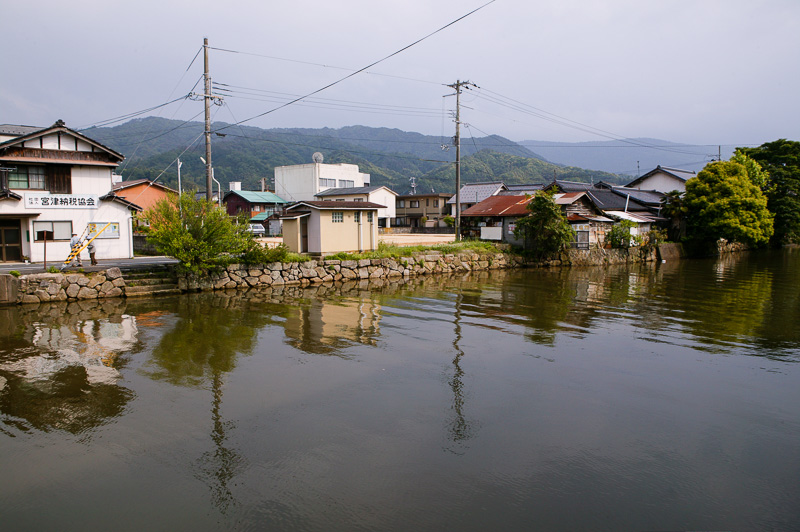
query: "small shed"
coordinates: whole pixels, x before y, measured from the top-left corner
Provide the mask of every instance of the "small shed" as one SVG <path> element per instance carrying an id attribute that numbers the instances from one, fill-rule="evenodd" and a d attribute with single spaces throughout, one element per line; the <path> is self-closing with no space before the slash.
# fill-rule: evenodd
<path id="1" fill-rule="evenodd" d="M 292 252 L 323 256 L 344 252 L 363 252 L 378 249 L 378 210 L 386 207 L 384 205 L 363 201 L 300 201 L 286 208 L 281 218 L 283 225 L 283 242 Z"/>

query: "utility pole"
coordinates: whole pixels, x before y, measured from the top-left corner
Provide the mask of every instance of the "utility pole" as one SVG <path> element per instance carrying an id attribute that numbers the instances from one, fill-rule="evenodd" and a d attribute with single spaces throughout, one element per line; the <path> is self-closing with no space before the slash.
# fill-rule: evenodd
<path id="1" fill-rule="evenodd" d="M 461 185 L 460 146 L 460 95 L 463 86 L 468 89 L 472 86 L 476 87 L 478 86 L 468 81 L 463 81 L 457 80 L 457 82 L 447 86 L 455 89 L 456 101 L 456 111 L 455 116 L 456 130 L 454 139 L 454 143 L 456 148 L 456 160 L 455 164 L 456 180 L 456 205 L 455 240 L 460 242 L 461 236 L 461 214 L 460 191 Z"/>
<path id="2" fill-rule="evenodd" d="M 207 201 L 211 202 L 213 198 L 212 179 L 211 139 L 211 122 L 210 109 L 212 96 L 211 95 L 211 78 L 209 68 L 208 45 L 208 38 L 204 38 L 204 98 L 205 120 L 205 149 L 206 171 Z"/>

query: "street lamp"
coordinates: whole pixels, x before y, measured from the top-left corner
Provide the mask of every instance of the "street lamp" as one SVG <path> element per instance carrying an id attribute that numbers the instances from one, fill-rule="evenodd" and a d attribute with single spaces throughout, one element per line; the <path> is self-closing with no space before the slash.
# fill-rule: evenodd
<path id="1" fill-rule="evenodd" d="M 221 201 L 222 197 L 221 192 L 221 186 L 220 182 L 215 179 L 214 176 L 214 170 L 212 166 L 211 171 L 212 180 L 218 185 L 218 205 L 222 206 L 221 205 Z M 205 158 L 201 157 L 200 156 L 200 160 L 205 164 L 207 164 Z"/>

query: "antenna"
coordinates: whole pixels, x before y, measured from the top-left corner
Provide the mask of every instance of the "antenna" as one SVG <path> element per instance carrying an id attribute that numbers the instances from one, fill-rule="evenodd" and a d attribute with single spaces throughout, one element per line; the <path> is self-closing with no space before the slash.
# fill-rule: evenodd
<path id="1" fill-rule="evenodd" d="M 410 176 L 411 186 L 411 194 L 414 195 L 416 194 L 416 177 L 412 176 L 411 178 Z"/>

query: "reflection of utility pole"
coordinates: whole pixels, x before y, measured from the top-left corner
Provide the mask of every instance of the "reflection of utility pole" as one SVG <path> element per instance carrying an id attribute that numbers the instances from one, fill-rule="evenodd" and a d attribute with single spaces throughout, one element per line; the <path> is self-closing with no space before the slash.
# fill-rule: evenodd
<path id="1" fill-rule="evenodd" d="M 453 377 L 448 382 L 453 392 L 453 399 L 452 408 L 455 413 L 455 417 L 449 430 L 452 441 L 456 443 L 468 440 L 471 437 L 469 424 L 464 415 L 463 409 L 465 402 L 464 386 L 463 379 L 465 373 L 461 367 L 460 363 L 464 353 L 459 344 L 462 339 L 461 324 L 461 304 L 463 296 L 459 289 L 456 299 L 456 303 L 454 319 L 455 331 L 453 345 L 456 354 L 452 362 L 454 369 Z"/>
<path id="2" fill-rule="evenodd" d="M 468 89 L 472 86 L 477 87 L 476 85 L 468 81 L 463 81 L 457 80 L 457 82 L 448 86 L 455 90 L 456 100 L 456 112 L 455 116 L 456 130 L 454 141 L 456 149 L 456 160 L 455 164 L 456 182 L 456 218 L 455 225 L 456 229 L 455 238 L 456 242 L 460 240 L 461 222 L 461 206 L 460 197 L 461 181 L 460 138 L 460 95 L 463 86 Z"/>

